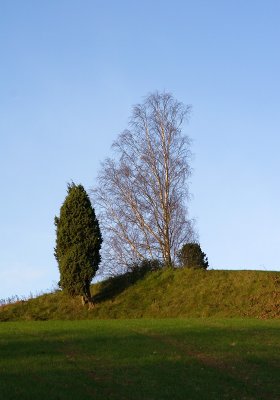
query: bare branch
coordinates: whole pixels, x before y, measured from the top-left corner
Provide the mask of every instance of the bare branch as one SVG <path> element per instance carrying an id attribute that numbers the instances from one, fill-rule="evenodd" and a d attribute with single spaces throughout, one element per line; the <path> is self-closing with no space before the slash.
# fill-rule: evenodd
<path id="1" fill-rule="evenodd" d="M 115 263 L 124 267 L 135 261 L 145 258 L 158 258 L 168 265 L 173 262 L 180 247 L 194 236 L 193 223 L 188 219 L 187 210 L 187 203 L 189 196 L 187 181 L 191 173 L 191 169 L 189 165 L 190 151 L 190 139 L 182 133 L 181 128 L 184 121 L 190 114 L 190 106 L 186 106 L 175 100 L 171 94 L 157 92 L 148 96 L 143 103 L 134 106 L 128 129 L 121 133 L 112 146 L 115 153 L 115 158 L 105 160 L 99 173 L 97 189 L 93 191 L 94 201 L 99 207 L 99 216 L 105 241 L 103 259 L 114 259 Z"/>

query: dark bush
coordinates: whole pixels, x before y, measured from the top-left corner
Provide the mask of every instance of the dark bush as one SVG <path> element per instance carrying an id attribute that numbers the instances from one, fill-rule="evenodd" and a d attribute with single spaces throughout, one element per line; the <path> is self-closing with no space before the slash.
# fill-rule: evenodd
<path id="1" fill-rule="evenodd" d="M 186 243 L 181 249 L 178 253 L 178 257 L 180 265 L 180 266 L 188 268 L 199 269 L 207 269 L 209 265 L 208 263 L 208 259 L 206 255 L 201 249 L 200 245 L 197 243 Z"/>
<path id="2" fill-rule="evenodd" d="M 139 278 L 143 277 L 146 273 L 153 271 L 159 270 L 163 267 L 163 263 L 160 261 L 156 259 L 145 259 L 141 261 L 140 262 L 131 264 L 131 265 L 128 269 L 128 273 L 135 277 L 135 278 Z"/>

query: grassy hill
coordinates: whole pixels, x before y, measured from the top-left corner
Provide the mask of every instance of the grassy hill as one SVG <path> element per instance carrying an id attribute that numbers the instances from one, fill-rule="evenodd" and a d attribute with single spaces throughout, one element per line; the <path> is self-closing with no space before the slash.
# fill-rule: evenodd
<path id="1" fill-rule="evenodd" d="M 96 305 L 91 311 L 82 306 L 80 299 L 69 298 L 60 291 L 43 295 L 27 301 L 20 301 L 16 303 L 0 307 L 0 321 L 31 320 L 66 319 L 125 318 L 133 318 L 200 317 L 227 317 L 280 318 L 280 272 L 211 270 L 205 271 L 182 269 L 164 269 L 164 270 L 147 273 L 143 278 L 130 274 L 109 279 L 92 286 L 92 292 Z"/>

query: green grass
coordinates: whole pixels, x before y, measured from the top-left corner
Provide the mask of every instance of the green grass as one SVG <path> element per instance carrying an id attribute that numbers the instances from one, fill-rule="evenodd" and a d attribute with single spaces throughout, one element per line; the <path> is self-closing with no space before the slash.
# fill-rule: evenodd
<path id="1" fill-rule="evenodd" d="M 122 399 L 135 400 L 205 399 L 210 400 L 225 399 L 250 400 L 279 399 L 280 388 L 279 381 L 280 345 L 279 340 L 280 320 L 265 321 L 248 319 L 211 319 L 155 319 L 75 321 L 9 322 L 0 324 L 0 393 L 3 400 L 13 400 L 18 398 L 22 400 L 38 399 L 75 400 L 85 399 L 106 400 Z"/>
<path id="2" fill-rule="evenodd" d="M 94 309 L 90 310 L 82 306 L 80 299 L 70 299 L 61 292 L 43 295 L 31 300 L 10 305 L 0 307 L 0 321 L 32 320 L 69 319 L 130 318 L 209 317 L 221 317 L 230 318 L 234 317 L 273 318 L 280 318 L 280 272 L 246 271 L 205 271 L 182 269 L 166 269 L 141 276 L 126 275 L 107 280 L 92 287 L 92 291 L 96 305 Z"/>

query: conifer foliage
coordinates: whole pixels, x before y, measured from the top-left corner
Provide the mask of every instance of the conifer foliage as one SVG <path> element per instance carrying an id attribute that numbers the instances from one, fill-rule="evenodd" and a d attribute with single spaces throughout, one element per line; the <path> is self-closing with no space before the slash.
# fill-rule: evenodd
<path id="1" fill-rule="evenodd" d="M 198 269 L 207 269 L 209 265 L 208 263 L 208 259 L 205 253 L 202 251 L 199 243 L 186 243 L 181 249 L 178 253 L 178 258 L 181 265 L 181 266 L 189 268 Z"/>
<path id="2" fill-rule="evenodd" d="M 91 303 L 90 284 L 97 270 L 101 260 L 100 253 L 102 239 L 99 224 L 87 193 L 82 185 L 77 185 L 72 183 L 68 185 L 68 192 L 64 202 L 60 210 L 60 217 L 55 217 L 56 235 L 56 245 L 54 254 L 57 260 L 60 273 L 60 287 L 64 290 L 71 296 L 79 295 L 83 296 L 83 301 Z"/>

